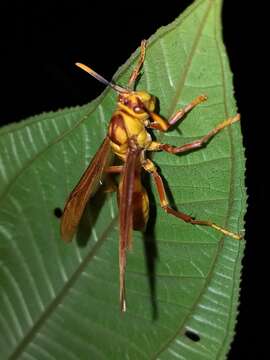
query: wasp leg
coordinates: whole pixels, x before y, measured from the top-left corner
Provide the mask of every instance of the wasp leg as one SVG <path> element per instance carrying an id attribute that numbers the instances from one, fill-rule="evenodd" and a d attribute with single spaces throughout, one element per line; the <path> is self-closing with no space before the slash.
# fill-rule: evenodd
<path id="1" fill-rule="evenodd" d="M 156 142 L 152 142 L 149 147 L 148 150 L 153 151 L 157 150 L 161 150 L 174 154 L 182 153 L 194 150 L 200 148 L 205 145 L 208 141 L 220 131 L 225 128 L 240 120 L 240 113 L 235 116 L 227 119 L 218 125 L 207 134 L 200 139 L 187 144 L 185 144 L 181 146 L 175 146 L 167 144 L 164 144 Z"/>
<path id="2" fill-rule="evenodd" d="M 174 216 L 186 222 L 194 225 L 198 225 L 207 226 L 212 228 L 222 233 L 227 236 L 231 237 L 237 240 L 241 239 L 240 235 L 230 231 L 216 224 L 209 220 L 198 220 L 180 211 L 174 209 L 170 207 L 167 198 L 163 182 L 161 176 L 159 175 L 155 166 L 151 160 L 147 159 L 142 165 L 145 170 L 150 173 L 155 183 L 158 193 L 160 201 L 161 206 L 165 212 Z"/>
<path id="3" fill-rule="evenodd" d="M 162 117 L 157 114 L 153 112 L 149 112 L 149 116 L 150 116 L 153 122 L 150 123 L 149 127 L 158 130 L 162 131 L 166 131 L 183 117 L 196 106 L 203 102 L 207 100 L 207 96 L 205 95 L 201 95 L 199 96 L 198 96 L 188 104 L 181 109 L 180 109 L 167 121 L 165 121 Z"/>
<path id="4" fill-rule="evenodd" d="M 106 193 L 111 193 L 117 191 L 118 186 L 117 185 L 114 178 L 113 174 L 118 174 L 122 172 L 123 166 L 109 166 L 105 171 L 107 174 L 102 182 L 102 191 Z"/>
<path id="5" fill-rule="evenodd" d="M 139 59 L 129 79 L 128 83 L 128 87 L 131 88 L 135 82 L 140 72 L 140 71 L 145 59 L 146 45 L 147 44 L 146 40 L 142 40 L 141 42 L 140 55 Z"/>
<path id="6" fill-rule="evenodd" d="M 107 173 L 121 173 L 123 169 L 123 166 L 121 165 L 117 166 L 110 166 L 104 171 Z"/>
<path id="7" fill-rule="evenodd" d="M 168 121 L 169 124 L 172 125 L 179 121 L 185 114 L 201 103 L 207 100 L 207 96 L 205 95 L 202 95 L 198 96 L 188 104 L 181 109 L 180 109 L 174 114 L 172 116 Z"/>

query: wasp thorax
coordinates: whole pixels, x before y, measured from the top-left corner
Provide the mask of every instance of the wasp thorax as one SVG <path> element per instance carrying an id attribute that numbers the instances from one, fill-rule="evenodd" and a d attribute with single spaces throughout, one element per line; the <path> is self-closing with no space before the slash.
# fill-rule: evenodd
<path id="1" fill-rule="evenodd" d="M 149 111 L 154 111 L 155 107 L 155 97 L 151 95 L 145 91 L 131 91 L 133 92 L 119 94 L 118 101 L 119 104 L 121 108 L 124 108 L 130 112 L 137 114 L 141 114 L 146 113 Z"/>

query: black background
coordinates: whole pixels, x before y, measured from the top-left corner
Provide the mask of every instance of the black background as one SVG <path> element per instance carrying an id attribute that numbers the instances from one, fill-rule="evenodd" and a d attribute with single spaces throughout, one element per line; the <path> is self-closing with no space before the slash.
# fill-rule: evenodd
<path id="1" fill-rule="evenodd" d="M 0 76 L 1 96 L 0 117 L 1 125 L 22 119 L 43 112 L 86 103 L 97 96 L 104 88 L 102 84 L 90 82 L 88 77 L 74 67 L 75 60 L 88 63 L 106 78 L 110 79 L 117 69 L 137 47 L 142 39 L 150 36 L 161 26 L 169 23 L 193 1 L 166 1 L 166 8 L 164 2 L 146 1 L 134 1 L 128 2 L 107 2 L 95 1 L 72 3 L 53 3 L 47 2 L 28 4 L 13 2 L 5 5 L 1 3 L 0 26 Z M 261 116 L 261 106 L 260 93 L 264 91 L 262 87 L 256 86 L 256 54 L 260 54 L 260 35 L 256 34 L 256 21 L 259 11 L 244 3 L 225 0 L 223 15 L 224 38 L 234 76 L 235 94 L 242 117 L 242 126 L 247 159 L 247 183 L 249 196 L 249 209 L 246 217 L 247 227 L 246 239 L 247 243 L 241 287 L 241 302 L 235 339 L 228 359 L 244 359 L 264 358 L 263 351 L 267 346 L 263 339 L 264 332 L 262 319 L 267 311 L 263 302 L 267 288 L 264 277 L 266 270 L 263 254 L 267 256 L 268 242 L 262 235 L 267 233 L 267 223 L 264 219 L 265 213 L 263 205 L 266 201 L 266 188 L 265 171 L 262 166 L 267 161 L 265 141 L 263 135 L 267 118 Z"/>

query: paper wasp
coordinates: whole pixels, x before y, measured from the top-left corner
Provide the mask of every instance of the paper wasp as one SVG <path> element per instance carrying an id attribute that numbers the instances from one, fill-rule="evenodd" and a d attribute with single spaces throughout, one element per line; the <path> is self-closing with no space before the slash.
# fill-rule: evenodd
<path id="1" fill-rule="evenodd" d="M 141 182 L 141 172 L 145 171 L 150 174 L 157 189 L 161 206 L 165 212 L 194 225 L 201 225 L 211 227 L 225 235 L 240 240 L 240 236 L 208 220 L 198 220 L 178 210 L 171 208 L 168 202 L 163 182 L 153 162 L 146 156 L 148 151 L 164 151 L 174 154 L 184 153 L 204 146 L 213 136 L 226 127 L 240 120 L 239 114 L 225 120 L 200 139 L 181 146 L 175 146 L 153 141 L 147 129 L 150 128 L 164 132 L 168 130 L 193 108 L 207 99 L 205 95 L 199 96 L 177 112 L 167 121 L 155 112 L 155 97 L 144 91 L 134 91 L 135 84 L 145 59 L 146 41 L 142 40 L 139 60 L 130 77 L 127 89 L 121 86 L 108 81 L 87 66 L 80 63 L 75 64 L 104 84 L 109 86 L 118 93 L 117 106 L 109 123 L 107 135 L 91 162 L 67 200 L 61 220 L 61 236 L 67 243 L 72 239 L 87 203 L 96 191 L 105 175 L 110 173 L 119 174 L 120 178 L 118 189 L 119 221 L 120 234 L 119 249 L 120 295 L 120 303 L 121 311 L 126 311 L 125 281 L 126 255 L 127 249 L 131 249 L 132 237 L 132 229 L 144 231 L 147 223 L 149 214 L 149 202 L 147 193 Z M 110 165 L 112 153 L 116 155 L 121 161 L 123 165 Z"/>

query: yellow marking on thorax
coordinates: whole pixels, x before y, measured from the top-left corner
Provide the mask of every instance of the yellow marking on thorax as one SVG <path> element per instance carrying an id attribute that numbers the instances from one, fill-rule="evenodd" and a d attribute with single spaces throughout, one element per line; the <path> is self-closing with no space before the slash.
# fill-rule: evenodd
<path id="1" fill-rule="evenodd" d="M 140 148 L 147 148 L 152 140 L 150 135 L 147 131 L 144 123 L 147 118 L 147 116 L 145 116 L 140 119 L 136 117 L 125 114 L 124 119 L 125 127 L 129 138 L 133 137 L 134 139 L 135 137 Z"/>
<path id="2" fill-rule="evenodd" d="M 135 138 L 138 146 L 144 149 L 149 147 L 152 141 L 150 134 L 146 130 L 145 125 L 148 115 L 144 113 L 144 116 L 136 117 L 120 109 L 115 111 L 112 118 L 111 122 L 109 126 L 109 133 L 111 130 L 111 144 L 113 152 L 122 159 L 125 160 L 126 155 L 128 147 L 128 138 Z"/>
<path id="3" fill-rule="evenodd" d="M 111 141 L 111 147 L 114 154 L 116 155 L 124 161 L 125 161 L 127 153 L 128 146 L 126 142 L 125 144 L 120 146 L 116 144 Z"/>

